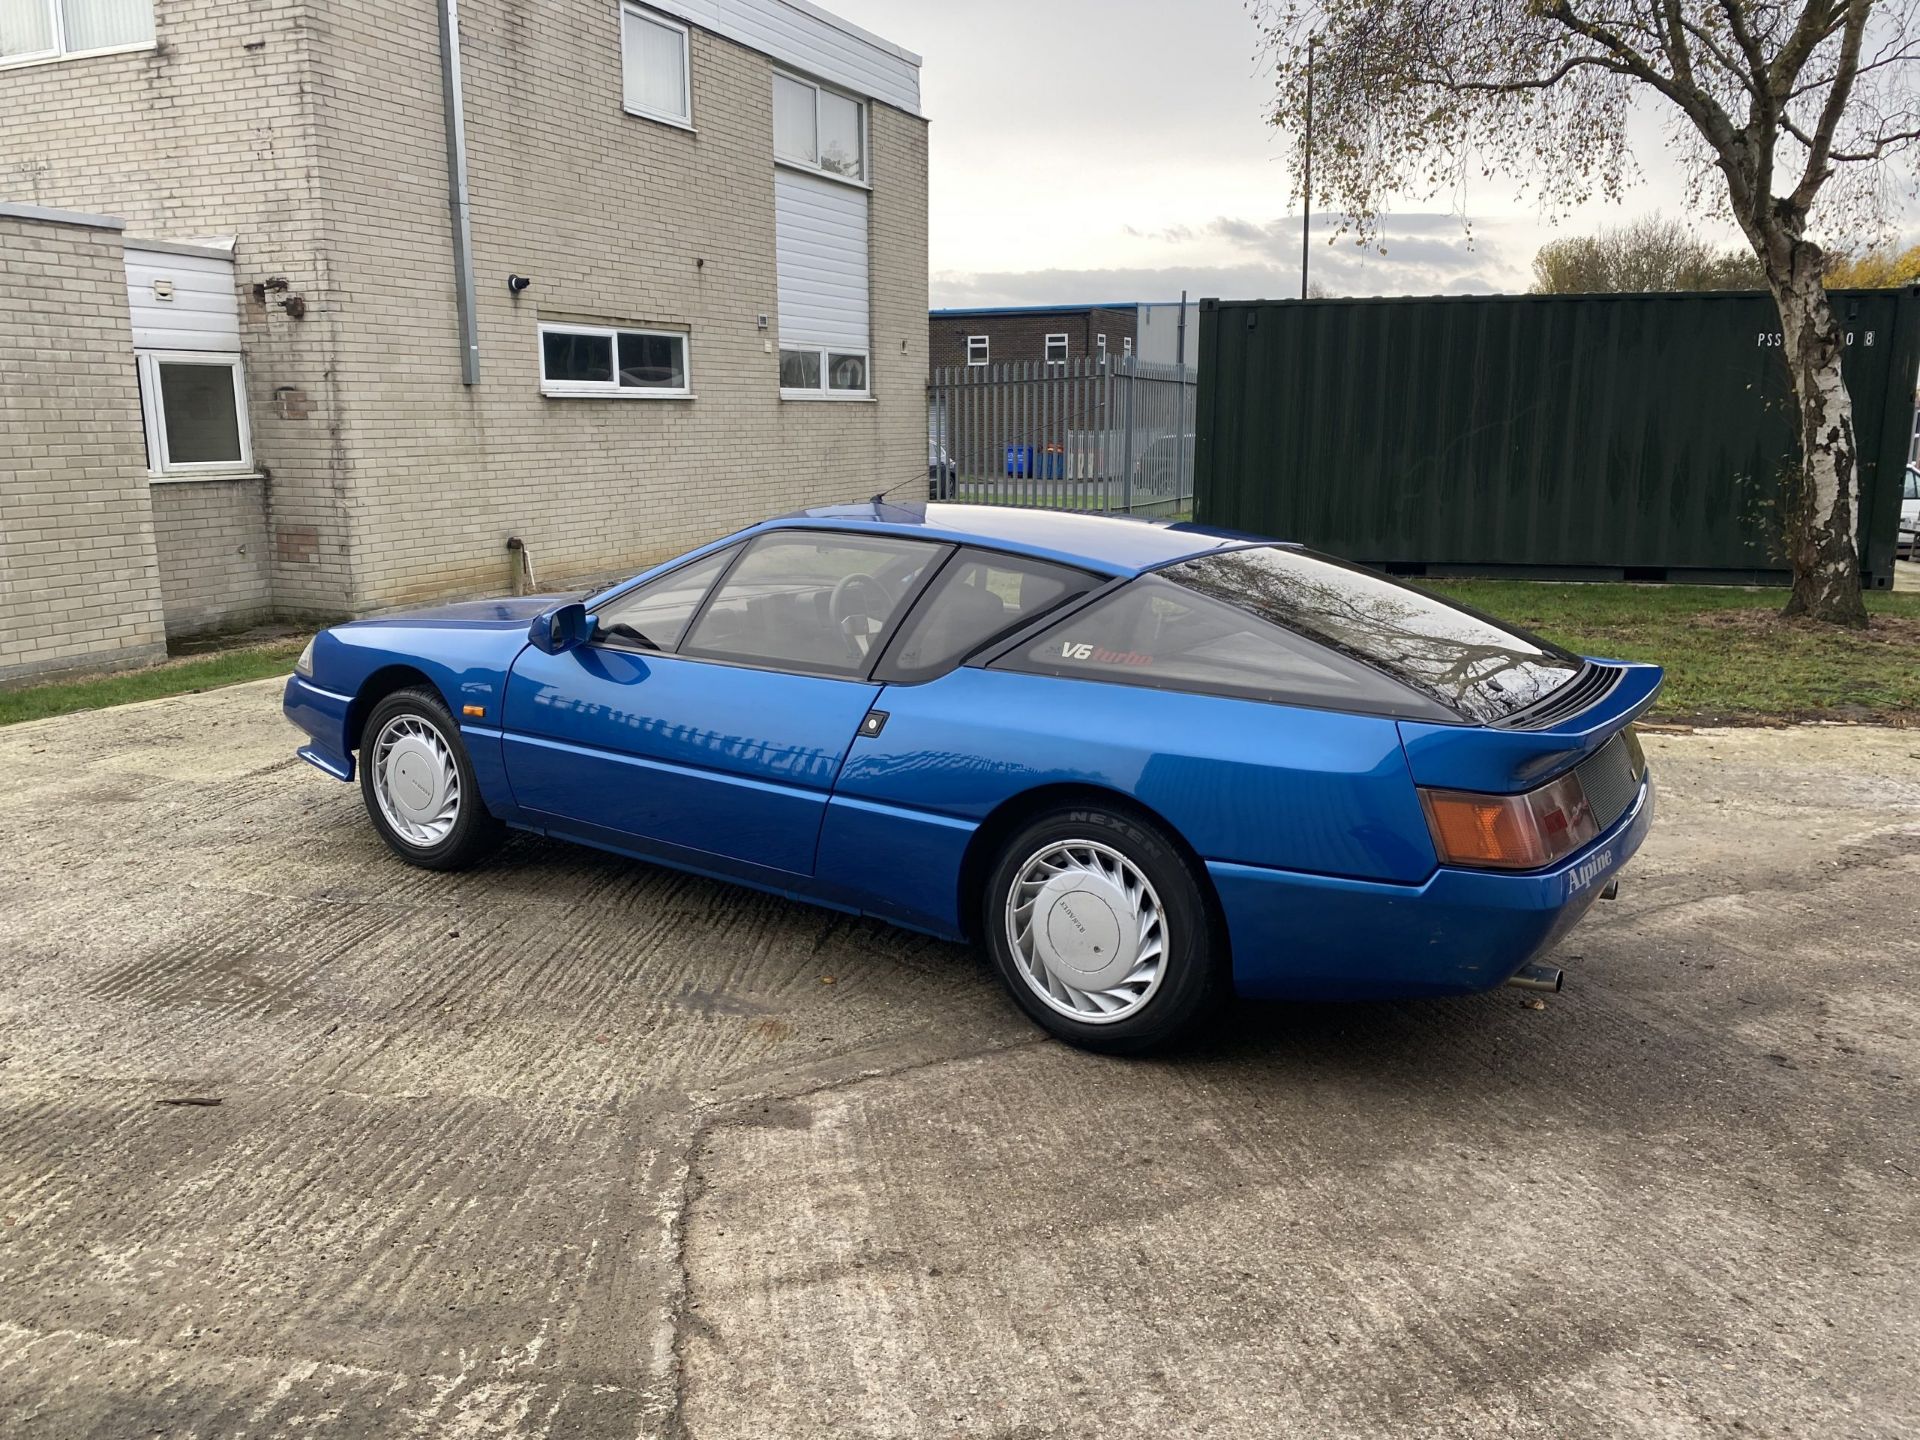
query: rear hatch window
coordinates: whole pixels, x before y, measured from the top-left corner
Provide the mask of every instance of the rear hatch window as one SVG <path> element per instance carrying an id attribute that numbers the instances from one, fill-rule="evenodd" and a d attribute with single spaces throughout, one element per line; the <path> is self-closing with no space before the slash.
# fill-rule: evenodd
<path id="1" fill-rule="evenodd" d="M 1381 671 L 1465 717 L 1484 724 L 1498 721 L 1541 701 L 1574 678 L 1584 665 L 1578 657 L 1441 599 L 1364 570 L 1290 547 L 1264 546 L 1205 555 L 1159 571 L 1166 579 L 1308 638 Z"/>

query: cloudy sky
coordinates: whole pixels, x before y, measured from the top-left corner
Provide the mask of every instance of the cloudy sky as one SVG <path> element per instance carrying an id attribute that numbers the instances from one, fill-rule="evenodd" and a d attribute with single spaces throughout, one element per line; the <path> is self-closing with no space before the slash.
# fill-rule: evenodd
<path id="1" fill-rule="evenodd" d="M 831 10 L 923 56 L 923 107 L 930 120 L 932 303 L 937 306 L 1177 298 L 1180 292 L 1246 298 L 1298 294 L 1301 229 L 1297 210 L 1289 217 L 1287 144 L 1262 118 L 1273 84 L 1254 56 L 1257 33 L 1240 0 L 823 0 Z M 1687 210 L 1679 175 L 1665 160 L 1657 126 L 1649 121 L 1641 155 L 1648 174 L 1621 211 L 1595 205 L 1551 228 L 1529 204 L 1491 185 L 1430 198 L 1410 197 L 1385 224 L 1385 256 L 1316 234 L 1312 275 L 1336 295 L 1524 290 L 1534 249 L 1553 234 L 1589 230 L 1655 209 L 1678 216 Z M 1709 238 L 1733 242 L 1731 229 L 1711 219 L 1700 227 Z"/>

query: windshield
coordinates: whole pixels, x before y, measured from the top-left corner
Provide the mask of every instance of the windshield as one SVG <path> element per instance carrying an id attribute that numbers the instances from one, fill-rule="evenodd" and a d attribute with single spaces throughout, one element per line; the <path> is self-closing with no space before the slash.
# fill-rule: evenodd
<path id="1" fill-rule="evenodd" d="M 1578 673 L 1584 663 L 1570 654 L 1527 638 L 1448 602 L 1366 571 L 1299 550 L 1279 547 L 1259 547 L 1205 555 L 1161 571 L 1166 578 L 1358 659 L 1469 718 L 1481 722 L 1495 721 L 1538 702 Z"/>

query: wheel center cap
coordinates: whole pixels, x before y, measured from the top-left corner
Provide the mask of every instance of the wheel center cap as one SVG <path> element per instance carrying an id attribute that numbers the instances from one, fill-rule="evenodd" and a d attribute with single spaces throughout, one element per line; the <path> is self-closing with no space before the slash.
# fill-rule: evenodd
<path id="1" fill-rule="evenodd" d="M 1038 899 L 1037 912 L 1044 918 L 1039 946 L 1043 960 L 1057 978 L 1076 989 L 1099 990 L 1116 984 L 1131 971 L 1136 953 L 1130 926 L 1124 922 L 1130 911 L 1124 895 L 1107 882 L 1089 877 L 1061 876 L 1047 885 Z"/>
<path id="2" fill-rule="evenodd" d="M 440 768 L 432 756 L 414 741 L 408 740 L 397 746 L 388 763 L 389 792 L 395 804 L 409 820 L 419 821 L 432 815 L 437 808 L 440 797 Z"/>

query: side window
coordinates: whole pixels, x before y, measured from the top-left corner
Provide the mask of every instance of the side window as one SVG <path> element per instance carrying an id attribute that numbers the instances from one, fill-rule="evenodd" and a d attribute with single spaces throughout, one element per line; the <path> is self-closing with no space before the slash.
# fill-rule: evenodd
<path id="1" fill-rule="evenodd" d="M 765 535 L 755 540 L 698 617 L 681 653 L 820 674 L 850 676 L 864 673 L 891 623 L 914 594 L 943 547 L 928 542 L 820 531 L 783 531 Z"/>
<path id="2" fill-rule="evenodd" d="M 1153 576 L 1146 575 L 1048 629 L 1041 637 L 994 662 L 997 668 L 1158 688 L 1307 704 L 1348 705 L 1358 702 L 1400 713 L 1430 715 L 1421 698 L 1364 665 L 1232 607 Z"/>
<path id="3" fill-rule="evenodd" d="M 739 547 L 730 548 L 675 570 L 618 598 L 597 612 L 596 638 L 619 647 L 671 651 L 677 648 L 699 604 Z"/>
<path id="4" fill-rule="evenodd" d="M 876 676 L 894 683 L 923 682 L 951 669 L 989 641 L 1095 587 L 1101 581 L 1085 572 L 1030 559 L 977 551 L 963 551 L 946 565 L 907 619 Z"/>

